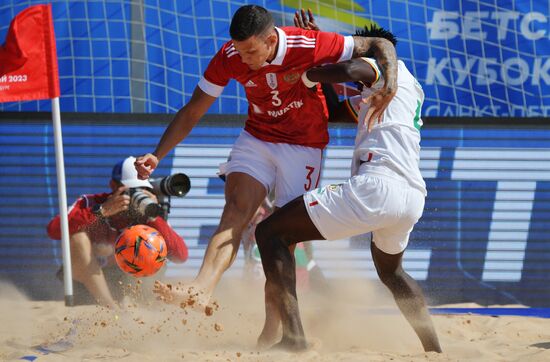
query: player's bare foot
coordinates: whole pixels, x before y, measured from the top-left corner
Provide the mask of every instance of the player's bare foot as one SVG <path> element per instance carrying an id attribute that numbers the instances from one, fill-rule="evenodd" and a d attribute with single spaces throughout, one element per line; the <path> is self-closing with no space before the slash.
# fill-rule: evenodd
<path id="1" fill-rule="evenodd" d="M 272 350 L 281 350 L 295 352 L 302 352 L 310 349 L 310 345 L 307 342 L 305 338 L 294 338 L 284 337 L 280 342 L 276 344 L 271 347 Z"/>
<path id="2" fill-rule="evenodd" d="M 256 346 L 258 350 L 265 350 L 269 348 L 275 344 L 281 338 L 280 325 L 281 324 L 277 313 L 273 313 L 273 310 L 268 309 L 266 312 L 266 318 L 264 326 L 257 340 L 257 346 Z"/>
<path id="3" fill-rule="evenodd" d="M 276 343 L 277 339 L 277 330 L 273 331 L 267 331 L 264 329 L 258 338 L 256 348 L 261 351 L 261 350 L 265 350 L 272 346 Z"/>
<path id="4" fill-rule="evenodd" d="M 177 305 L 184 309 L 188 308 L 199 312 L 203 312 L 210 316 L 218 307 L 217 303 L 209 303 L 210 296 L 192 286 L 184 286 L 179 284 L 175 286 L 171 284 L 167 284 L 157 281 L 155 281 L 153 288 L 153 293 L 157 294 L 157 299 L 169 304 Z"/>

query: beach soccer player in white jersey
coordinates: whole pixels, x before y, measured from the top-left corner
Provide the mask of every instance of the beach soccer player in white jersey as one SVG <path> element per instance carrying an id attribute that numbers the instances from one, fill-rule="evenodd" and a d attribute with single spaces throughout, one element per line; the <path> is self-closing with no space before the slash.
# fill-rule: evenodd
<path id="1" fill-rule="evenodd" d="M 311 240 L 336 240 L 373 231 L 371 253 L 379 277 L 392 293 L 398 306 L 418 336 L 425 351 L 442 351 L 420 287 L 402 268 L 402 259 L 411 231 L 423 212 L 426 189 L 419 168 L 420 136 L 419 128 L 422 124 L 420 113 L 424 95 L 421 87 L 402 61 L 398 61 L 398 87 L 397 92 L 382 116 L 373 123 L 368 123 L 370 95 L 385 84 L 384 74 L 370 53 L 366 52 L 363 57 L 336 64 L 330 64 L 310 69 L 303 74 L 302 79 L 308 87 L 313 87 L 317 82 L 332 83 L 358 81 L 364 84 L 351 171 L 352 177 L 342 184 L 323 187 L 308 192 L 285 205 L 257 226 L 256 237 L 266 277 L 266 301 L 275 305 L 283 326 L 283 337 L 275 347 L 292 350 L 306 349 L 307 345 L 299 313 L 297 297 L 294 262 L 288 247 L 297 242 Z M 383 37 L 395 44 L 396 38 L 389 31 L 372 27 L 359 31 L 357 35 L 367 37 Z"/>

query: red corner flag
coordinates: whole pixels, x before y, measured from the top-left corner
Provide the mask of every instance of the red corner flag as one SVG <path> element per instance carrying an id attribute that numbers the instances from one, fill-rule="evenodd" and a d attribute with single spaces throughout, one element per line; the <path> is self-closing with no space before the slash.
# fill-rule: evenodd
<path id="1" fill-rule="evenodd" d="M 54 98 L 60 96 L 55 40 L 53 24 L 51 13 L 51 5 L 37 5 L 28 8 L 18 14 L 11 22 L 5 42 L 0 48 L 0 102 L 18 101 Z"/>

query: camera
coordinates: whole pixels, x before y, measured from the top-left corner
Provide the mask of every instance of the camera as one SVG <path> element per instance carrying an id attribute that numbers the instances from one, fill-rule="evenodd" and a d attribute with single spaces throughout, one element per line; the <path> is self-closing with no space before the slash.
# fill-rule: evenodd
<path id="1" fill-rule="evenodd" d="M 165 220 L 170 210 L 170 196 L 183 197 L 189 192 L 191 185 L 189 177 L 182 173 L 178 173 L 161 178 L 149 180 L 153 187 L 153 193 L 157 196 L 159 203 L 154 202 L 141 188 L 129 188 L 130 204 L 130 209 L 148 218 L 154 218 L 161 215 Z"/>
<path id="2" fill-rule="evenodd" d="M 142 215 L 148 218 L 154 218 L 162 214 L 163 211 L 161 205 L 158 204 L 152 199 L 140 188 L 130 188 L 128 192 L 130 199 L 130 210 L 139 215 Z"/>
<path id="3" fill-rule="evenodd" d="M 169 196 L 183 197 L 190 191 L 191 185 L 189 177 L 183 173 L 178 173 L 176 174 L 157 179 L 151 179 L 149 180 L 153 187 L 153 192 L 158 196 L 162 195 Z"/>

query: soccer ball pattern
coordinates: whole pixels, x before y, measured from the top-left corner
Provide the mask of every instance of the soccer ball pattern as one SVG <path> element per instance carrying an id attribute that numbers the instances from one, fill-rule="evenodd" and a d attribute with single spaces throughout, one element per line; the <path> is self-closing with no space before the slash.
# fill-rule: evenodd
<path id="1" fill-rule="evenodd" d="M 165 241 L 161 234 L 155 229 L 146 225 L 135 225 L 125 229 L 118 237 L 115 243 L 115 258 L 117 263 L 121 270 L 136 277 L 141 277 L 153 275 L 165 264 L 167 253 L 167 249 Z"/>

